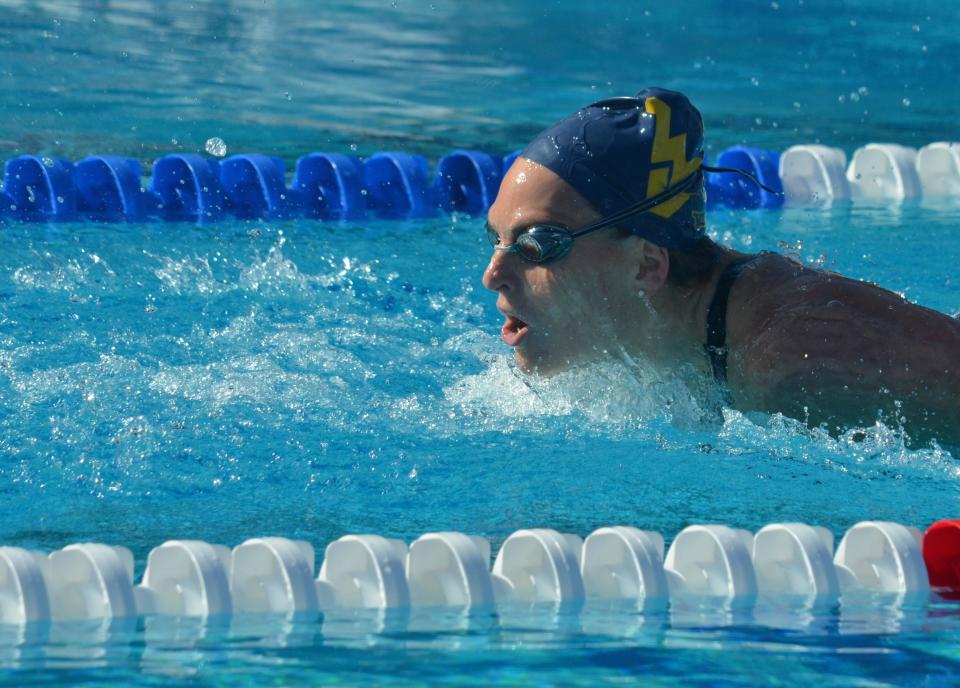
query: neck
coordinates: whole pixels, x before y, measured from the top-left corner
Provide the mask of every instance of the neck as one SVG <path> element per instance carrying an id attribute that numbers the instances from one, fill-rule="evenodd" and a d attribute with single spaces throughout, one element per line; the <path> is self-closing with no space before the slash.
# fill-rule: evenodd
<path id="1" fill-rule="evenodd" d="M 648 297 L 646 305 L 639 306 L 645 311 L 643 318 L 631 318 L 632 331 L 628 336 L 633 348 L 647 358 L 660 370 L 671 371 L 690 366 L 708 375 L 710 371 L 709 363 L 705 355 L 707 313 L 722 271 L 740 255 L 734 252 L 728 252 L 716 265 L 707 279 L 691 285 L 677 286 L 665 284 L 654 294 Z"/>

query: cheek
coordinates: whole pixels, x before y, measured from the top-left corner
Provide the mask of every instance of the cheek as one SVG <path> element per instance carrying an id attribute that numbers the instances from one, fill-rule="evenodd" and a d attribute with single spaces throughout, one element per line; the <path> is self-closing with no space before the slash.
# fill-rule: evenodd
<path id="1" fill-rule="evenodd" d="M 544 315 L 554 321 L 583 322 L 594 318 L 602 311 L 605 300 L 606 287 L 595 271 L 579 269 L 574 264 L 569 267 L 565 266 L 552 270 L 539 269 L 535 279 L 530 280 L 530 295 Z"/>

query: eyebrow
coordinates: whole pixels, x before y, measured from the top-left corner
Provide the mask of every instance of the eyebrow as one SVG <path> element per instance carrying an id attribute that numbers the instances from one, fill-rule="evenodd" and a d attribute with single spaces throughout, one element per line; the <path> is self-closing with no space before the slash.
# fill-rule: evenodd
<path id="1" fill-rule="evenodd" d="M 509 230 L 506 232 L 507 238 L 515 239 L 517 235 L 529 227 L 524 228 L 516 229 Z M 495 228 L 491 225 L 489 221 L 486 221 L 484 225 L 485 231 L 491 231 L 498 235 L 498 236 L 502 236 L 500 232 Z"/>
<path id="2" fill-rule="evenodd" d="M 555 223 L 539 221 L 540 222 L 534 222 L 509 229 L 506 233 L 507 238 L 515 240 L 517 236 L 537 225 L 541 225 L 548 224 L 558 226 L 564 226 L 559 223 Z M 488 222 L 490 221 L 486 221 L 484 226 L 485 230 L 492 231 L 500 236 L 502 234 Z"/>

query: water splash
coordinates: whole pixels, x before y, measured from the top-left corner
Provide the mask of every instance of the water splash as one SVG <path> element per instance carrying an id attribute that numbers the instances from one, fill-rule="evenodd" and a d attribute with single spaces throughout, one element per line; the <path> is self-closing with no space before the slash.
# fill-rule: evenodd
<path id="1" fill-rule="evenodd" d="M 208 154 L 218 158 L 224 157 L 227 153 L 227 146 L 224 140 L 219 135 L 208 139 L 205 144 L 205 150 Z"/>

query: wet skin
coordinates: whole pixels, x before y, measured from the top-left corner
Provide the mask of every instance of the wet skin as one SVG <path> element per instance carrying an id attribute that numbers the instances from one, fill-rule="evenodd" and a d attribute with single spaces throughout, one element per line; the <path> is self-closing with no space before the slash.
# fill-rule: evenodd
<path id="1" fill-rule="evenodd" d="M 911 303 L 878 286 L 808 267 L 773 253 L 760 258 L 740 275 L 730 293 L 727 317 L 728 384 L 736 408 L 784 414 L 815 425 L 826 424 L 831 431 L 872 425 L 881 413 L 888 426 L 903 418 L 905 430 L 915 444 L 933 438 L 952 446 L 960 446 L 960 320 Z M 612 228 L 576 240 L 569 254 L 547 265 L 528 264 L 515 254 L 494 252 L 482 278 L 486 287 L 497 292 L 497 307 L 505 316 L 502 338 L 513 347 L 518 365 L 526 371 L 545 375 L 606 358 L 644 357 L 665 373 L 693 368 L 708 377 L 711 373 L 704 351 L 707 310 L 723 267 L 744 255 L 726 250 L 709 280 L 681 288 L 666 281 L 670 258 L 667 250 L 637 237 L 623 237 Z M 507 173 L 487 220 L 505 246 L 511 244 L 518 233 L 538 222 L 561 224 L 575 231 L 600 217 L 576 191 L 550 170 L 520 157 Z"/>

